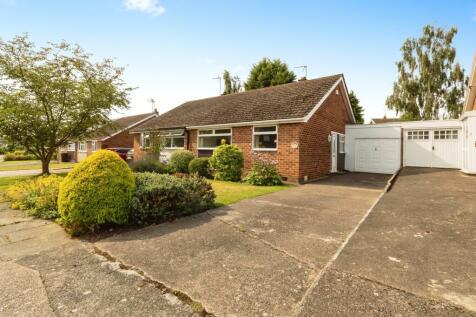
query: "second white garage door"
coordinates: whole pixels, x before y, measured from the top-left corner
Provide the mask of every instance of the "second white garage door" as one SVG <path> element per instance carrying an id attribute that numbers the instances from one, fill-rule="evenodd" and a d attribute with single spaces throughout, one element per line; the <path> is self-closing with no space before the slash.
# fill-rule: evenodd
<path id="1" fill-rule="evenodd" d="M 461 129 L 421 129 L 417 130 L 406 130 L 404 136 L 404 166 L 426 167 L 447 168 L 461 168 L 462 143 L 461 140 Z"/>
<path id="2" fill-rule="evenodd" d="M 355 170 L 360 172 L 381 173 L 386 173 L 391 174 L 398 170 L 400 166 L 400 151 L 401 153 L 400 139 L 384 138 L 378 138 L 374 139 L 355 139 Z"/>

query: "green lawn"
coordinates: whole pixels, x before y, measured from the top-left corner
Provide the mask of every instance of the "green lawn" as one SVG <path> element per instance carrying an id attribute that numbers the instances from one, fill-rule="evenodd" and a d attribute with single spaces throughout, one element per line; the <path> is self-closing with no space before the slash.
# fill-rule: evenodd
<path id="1" fill-rule="evenodd" d="M 236 183 L 212 180 L 211 182 L 217 196 L 216 201 L 217 206 L 222 206 L 231 204 L 242 200 L 251 198 L 290 188 L 293 185 L 269 186 L 254 186 L 243 183 Z M 2 199 L 1 197 L 8 187 L 22 180 L 30 178 L 35 176 L 18 176 L 16 177 L 0 177 L 0 202 Z M 65 176 L 67 173 L 61 173 L 60 176 Z"/>
<path id="2" fill-rule="evenodd" d="M 11 161 L 9 162 L 4 162 L 0 163 L 0 171 L 4 171 L 25 170 L 32 170 L 41 169 L 41 163 L 34 163 L 36 164 L 27 163 L 20 165 L 19 165 L 18 161 L 15 161 L 16 164 L 12 164 L 13 162 Z M 67 168 L 71 167 L 76 163 L 72 163 L 67 162 L 63 163 L 51 163 L 50 165 L 50 169 Z M 24 161 L 27 162 L 29 161 Z"/>
<path id="3" fill-rule="evenodd" d="M 269 186 L 255 186 L 243 183 L 234 183 L 230 182 L 218 181 L 213 180 L 211 182 L 217 196 L 216 201 L 217 206 L 229 205 L 238 201 L 255 197 L 286 189 L 290 188 L 293 185 Z"/>

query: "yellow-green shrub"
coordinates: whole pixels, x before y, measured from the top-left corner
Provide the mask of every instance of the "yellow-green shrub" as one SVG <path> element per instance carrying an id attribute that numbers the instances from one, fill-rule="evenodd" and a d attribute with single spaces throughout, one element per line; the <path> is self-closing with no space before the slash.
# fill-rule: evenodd
<path id="1" fill-rule="evenodd" d="M 125 162 L 114 152 L 107 150 L 100 150 L 77 165 L 65 178 L 60 187 L 58 202 L 58 206 L 61 217 L 61 223 L 70 230 L 72 235 L 94 230 L 103 224 L 110 223 L 122 224 L 128 222 L 128 215 L 131 199 L 135 192 L 135 180 L 132 172 Z"/>
<path id="2" fill-rule="evenodd" d="M 30 215 L 45 219 L 53 219 L 59 217 L 57 209 L 57 201 L 59 189 L 59 186 L 63 178 L 54 174 L 49 176 L 42 176 L 30 179 L 17 183 L 9 188 L 6 193 L 7 199 L 11 201 L 11 206 L 12 208 L 24 210 L 29 215 Z"/>

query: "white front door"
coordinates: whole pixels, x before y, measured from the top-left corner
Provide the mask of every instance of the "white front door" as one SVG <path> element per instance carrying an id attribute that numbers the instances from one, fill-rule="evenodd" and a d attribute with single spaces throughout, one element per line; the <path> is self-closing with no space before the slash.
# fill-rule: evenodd
<path id="1" fill-rule="evenodd" d="M 338 133 L 334 132 L 331 132 L 331 173 L 335 173 L 339 170 L 337 168 L 338 150 Z"/>
<path id="2" fill-rule="evenodd" d="M 461 129 L 429 129 L 427 130 L 409 130 L 405 132 L 404 163 L 405 166 L 425 167 L 446 168 L 461 168 L 462 143 L 461 138 Z"/>

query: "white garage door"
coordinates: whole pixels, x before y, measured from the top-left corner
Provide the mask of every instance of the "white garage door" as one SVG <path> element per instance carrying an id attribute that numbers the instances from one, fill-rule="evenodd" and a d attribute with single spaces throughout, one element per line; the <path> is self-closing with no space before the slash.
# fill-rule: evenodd
<path id="1" fill-rule="evenodd" d="M 461 168 L 462 145 L 461 136 L 461 129 L 437 129 L 429 130 L 411 130 L 405 131 L 404 152 L 404 166 L 446 168 Z"/>
<path id="2" fill-rule="evenodd" d="M 389 139 L 380 138 L 378 139 L 356 139 L 355 148 L 355 170 L 361 172 L 392 174 L 400 168 L 400 139 Z"/>

